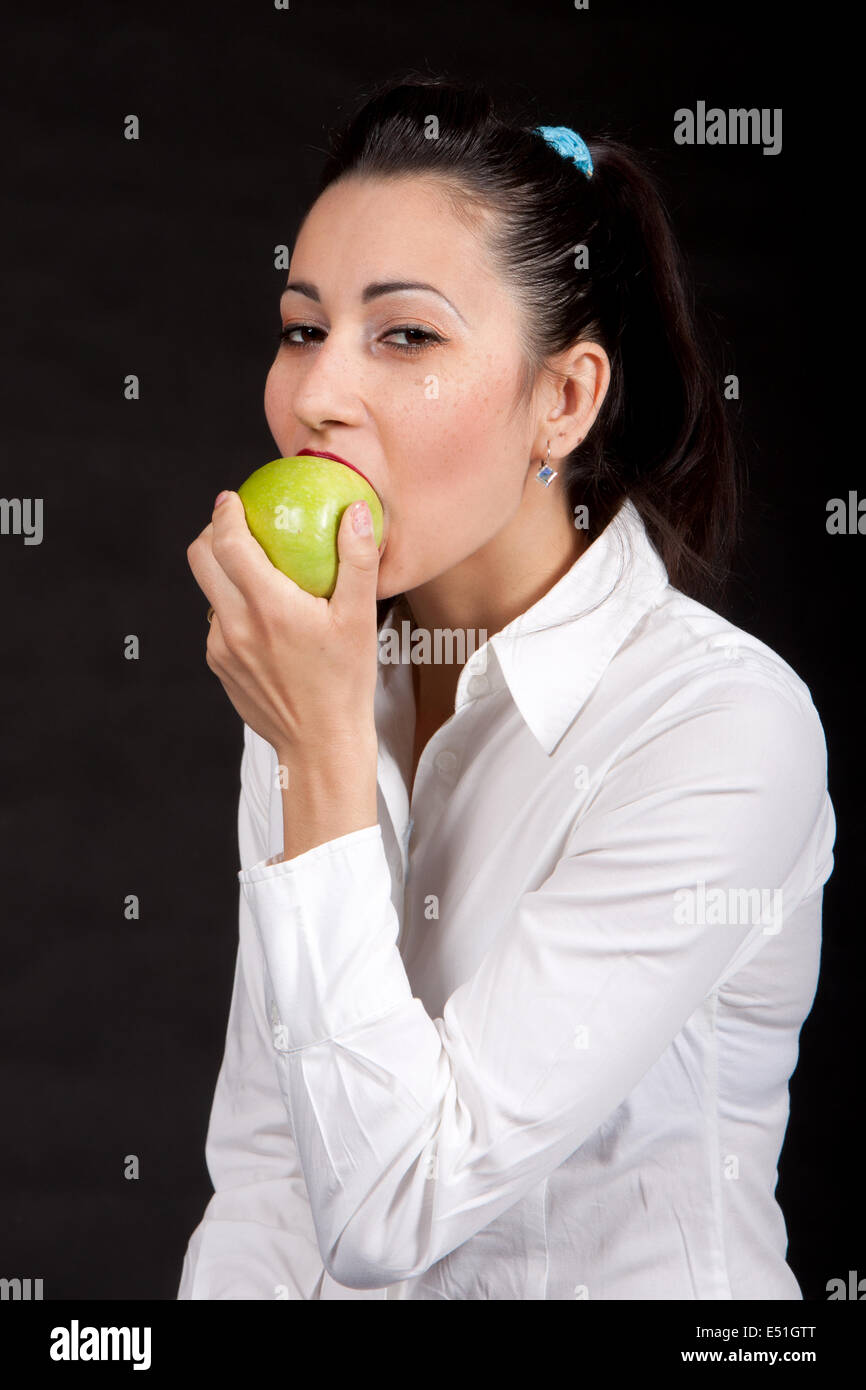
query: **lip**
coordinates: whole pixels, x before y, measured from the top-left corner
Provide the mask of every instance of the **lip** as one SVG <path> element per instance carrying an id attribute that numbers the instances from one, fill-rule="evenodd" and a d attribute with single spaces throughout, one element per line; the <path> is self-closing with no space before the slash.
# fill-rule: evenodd
<path id="1" fill-rule="evenodd" d="M 340 463 L 358 473 L 368 484 L 375 491 L 371 482 L 363 472 L 353 464 L 333 453 L 310 448 L 306 448 L 299 450 L 296 457 L 307 456 L 312 456 L 330 459 Z"/>

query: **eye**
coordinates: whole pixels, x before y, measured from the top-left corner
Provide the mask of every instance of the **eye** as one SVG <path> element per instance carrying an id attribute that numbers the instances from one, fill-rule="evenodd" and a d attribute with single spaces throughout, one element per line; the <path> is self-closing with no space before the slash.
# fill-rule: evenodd
<path id="1" fill-rule="evenodd" d="M 407 335 L 411 334 L 418 335 L 414 341 L 405 344 L 395 343 L 391 345 L 402 351 L 409 353 L 421 351 L 430 344 L 444 341 L 440 336 L 419 327 L 410 325 L 403 325 L 388 331 L 385 337 L 390 337 L 395 334 L 402 334 Z"/>
<path id="2" fill-rule="evenodd" d="M 383 335 L 384 340 L 396 334 L 416 335 L 416 341 L 404 343 L 393 342 L 389 344 L 400 352 L 409 355 L 424 351 L 430 346 L 448 341 L 439 335 L 417 326 L 408 324 L 393 328 Z M 312 345 L 310 339 L 298 341 L 293 335 L 307 333 L 322 333 L 321 329 L 309 324 L 298 323 L 285 325 L 278 334 L 278 346 L 304 349 Z"/>
<path id="3" fill-rule="evenodd" d="M 304 324 L 289 324 L 282 328 L 278 336 L 278 346 L 284 343 L 289 346 L 294 347 L 304 347 L 308 345 L 305 341 L 298 342 L 292 339 L 291 335 L 298 332 L 302 333 L 306 331 L 320 332 L 321 331 L 310 325 Z"/>

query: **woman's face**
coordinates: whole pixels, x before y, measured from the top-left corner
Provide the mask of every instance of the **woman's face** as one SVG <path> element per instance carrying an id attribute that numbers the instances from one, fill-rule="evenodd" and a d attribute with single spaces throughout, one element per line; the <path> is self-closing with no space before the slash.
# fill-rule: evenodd
<path id="1" fill-rule="evenodd" d="M 268 424 L 282 456 L 292 456 L 305 447 L 334 452 L 363 471 L 382 500 L 384 519 L 377 597 L 381 599 L 412 589 L 454 567 L 496 535 L 520 506 L 534 436 L 526 413 L 514 409 L 522 371 L 516 306 L 489 264 L 480 241 L 449 209 L 435 180 L 416 176 L 396 179 L 353 178 L 327 189 L 312 206 L 293 248 L 288 284 L 280 305 L 285 336 L 267 378 L 264 401 Z M 423 282 L 433 289 L 381 289 L 395 282 Z"/>

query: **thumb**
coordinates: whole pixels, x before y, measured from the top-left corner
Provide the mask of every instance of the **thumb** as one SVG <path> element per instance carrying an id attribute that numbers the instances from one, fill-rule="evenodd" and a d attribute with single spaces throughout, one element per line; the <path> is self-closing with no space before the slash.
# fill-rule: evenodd
<path id="1" fill-rule="evenodd" d="M 336 586 L 329 602 L 347 614 L 368 607 L 374 612 L 380 557 L 373 530 L 372 519 L 366 501 L 345 507 L 337 533 L 338 567 Z M 361 522 L 366 521 L 369 530 L 359 532 L 353 524 L 356 505 L 359 509 Z"/>

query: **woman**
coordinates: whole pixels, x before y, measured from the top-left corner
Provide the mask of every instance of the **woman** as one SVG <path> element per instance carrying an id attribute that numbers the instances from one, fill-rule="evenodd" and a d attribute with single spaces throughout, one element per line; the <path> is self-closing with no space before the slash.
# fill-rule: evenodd
<path id="1" fill-rule="evenodd" d="M 681 258 L 653 181 L 622 145 L 567 130 L 503 124 L 483 91 L 425 78 L 380 89 L 342 133 L 293 247 L 279 348 L 266 385 L 266 417 L 281 453 L 331 452 L 363 471 L 384 503 L 383 545 L 340 520 L 338 585 L 330 601 L 309 596 L 272 567 L 248 531 L 238 494 L 228 492 L 187 554 L 213 612 L 206 657 L 245 724 L 241 770 L 239 951 L 224 1055 L 211 1115 L 206 1154 L 215 1192 L 185 1254 L 179 1299 L 801 1299 L 774 1190 L 800 1030 L 817 988 L 822 893 L 835 834 L 822 727 L 805 684 L 777 654 L 699 600 L 719 588 L 737 533 L 740 483 L 724 416 L 723 386 L 697 344 Z M 430 636 L 432 657 L 414 662 L 405 634 Z M 450 661 L 433 639 L 447 632 L 467 639 Z"/>

